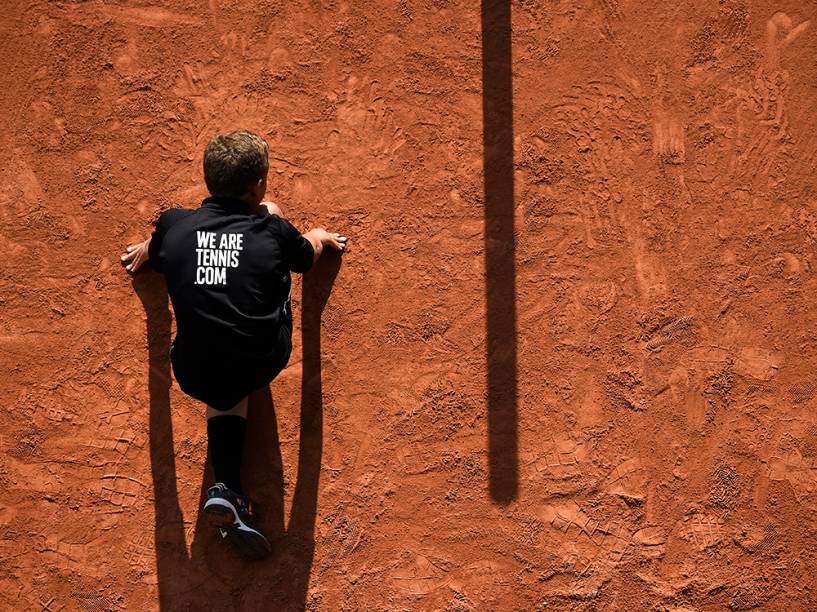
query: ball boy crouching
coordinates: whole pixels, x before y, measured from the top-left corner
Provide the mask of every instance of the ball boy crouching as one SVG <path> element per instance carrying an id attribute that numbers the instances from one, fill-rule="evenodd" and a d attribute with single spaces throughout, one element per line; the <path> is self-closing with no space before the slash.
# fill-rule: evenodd
<path id="1" fill-rule="evenodd" d="M 258 558 L 270 553 L 270 543 L 254 525 L 249 503 L 241 486 L 240 471 L 245 436 L 248 394 L 270 383 L 287 364 L 292 350 L 291 272 L 307 272 L 318 259 L 326 246 L 343 251 L 348 238 L 319 228 L 302 234 L 287 220 L 278 205 L 264 201 L 268 171 L 268 145 L 260 136 L 244 130 L 215 136 L 206 147 L 204 157 L 204 179 L 210 194 L 197 209 L 170 208 L 160 215 L 151 236 L 144 242 L 129 246 L 121 258 L 128 272 L 136 272 L 145 261 L 164 274 L 178 329 L 170 350 L 173 373 L 182 391 L 206 404 L 208 445 L 216 481 L 208 490 L 203 510 L 227 542 L 246 558 Z"/>

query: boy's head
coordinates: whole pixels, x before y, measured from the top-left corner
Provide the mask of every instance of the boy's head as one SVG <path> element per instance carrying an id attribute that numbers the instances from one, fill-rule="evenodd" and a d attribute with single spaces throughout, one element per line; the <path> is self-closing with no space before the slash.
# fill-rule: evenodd
<path id="1" fill-rule="evenodd" d="M 264 139 L 251 132 L 243 130 L 216 135 L 207 145 L 204 154 L 204 176 L 207 187 L 212 196 L 231 197 L 251 200 L 255 205 L 262 200 L 266 189 L 266 180 L 268 169 L 268 146 Z"/>

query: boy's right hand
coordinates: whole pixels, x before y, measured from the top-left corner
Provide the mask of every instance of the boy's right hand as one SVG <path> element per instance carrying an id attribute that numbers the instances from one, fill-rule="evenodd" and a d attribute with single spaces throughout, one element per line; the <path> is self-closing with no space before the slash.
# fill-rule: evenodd
<path id="1" fill-rule="evenodd" d="M 323 246 L 329 246 L 339 251 L 343 251 L 346 245 L 348 238 L 337 233 L 331 233 L 322 228 L 317 228 L 311 231 L 316 233 Z"/>
<path id="2" fill-rule="evenodd" d="M 321 255 L 325 244 L 339 251 L 344 251 L 347 241 L 347 237 L 341 235 L 336 233 L 331 233 L 322 228 L 317 228 L 304 233 L 303 237 L 309 241 L 312 245 L 314 253 L 314 257 L 313 262 L 317 262 Z"/>

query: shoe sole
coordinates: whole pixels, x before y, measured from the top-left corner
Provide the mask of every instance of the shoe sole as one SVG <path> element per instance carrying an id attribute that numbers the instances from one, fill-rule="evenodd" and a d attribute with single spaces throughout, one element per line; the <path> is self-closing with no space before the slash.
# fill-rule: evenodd
<path id="1" fill-rule="evenodd" d="M 250 559 L 259 559 L 268 555 L 271 551 L 271 546 L 268 540 L 258 531 L 242 522 L 235 508 L 229 501 L 219 498 L 212 498 L 205 503 L 204 510 L 209 523 L 219 528 L 222 537 L 240 556 Z"/>
<path id="2" fill-rule="evenodd" d="M 218 498 L 208 499 L 204 506 L 204 511 L 209 523 L 216 527 L 225 527 L 241 520 L 235 508 L 229 501 Z"/>
<path id="3" fill-rule="evenodd" d="M 246 559 L 260 559 L 269 555 L 271 551 L 271 546 L 267 539 L 259 532 L 239 522 L 234 524 L 219 528 L 222 537 L 235 552 Z"/>

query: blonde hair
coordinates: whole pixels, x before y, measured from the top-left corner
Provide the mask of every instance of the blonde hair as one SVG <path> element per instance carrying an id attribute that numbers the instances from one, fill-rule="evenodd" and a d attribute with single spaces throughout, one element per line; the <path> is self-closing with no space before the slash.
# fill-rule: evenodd
<path id="1" fill-rule="evenodd" d="M 257 134 L 244 130 L 220 134 L 212 138 L 205 148 L 203 165 L 205 182 L 209 191 L 212 196 L 233 197 L 239 198 L 245 194 L 252 184 L 265 177 L 269 167 L 268 156 L 268 146 L 265 140 Z"/>

